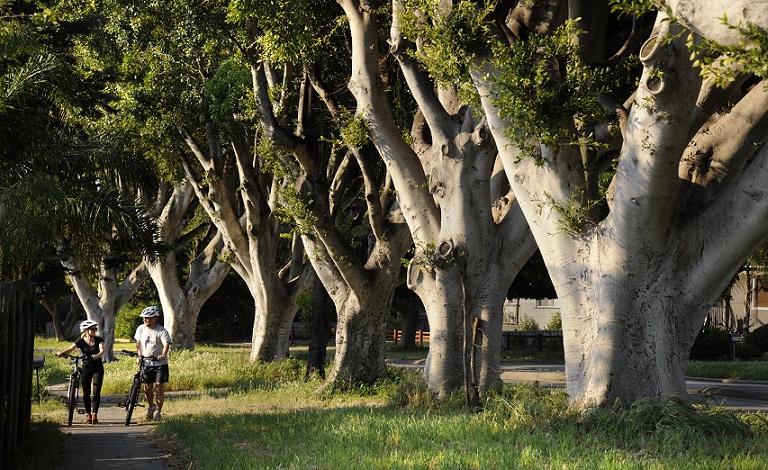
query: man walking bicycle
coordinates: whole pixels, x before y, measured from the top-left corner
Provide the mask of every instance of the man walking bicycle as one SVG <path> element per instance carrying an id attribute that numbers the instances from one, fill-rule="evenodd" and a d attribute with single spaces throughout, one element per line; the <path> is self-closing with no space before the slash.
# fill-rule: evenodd
<path id="1" fill-rule="evenodd" d="M 169 333 L 163 326 L 158 324 L 159 310 L 158 306 L 151 306 L 144 309 L 139 316 L 143 319 L 143 324 L 138 327 L 135 334 L 136 346 L 139 356 L 154 356 L 156 360 L 148 359 L 137 359 L 147 361 L 143 374 L 144 389 L 148 405 L 147 419 L 162 420 L 162 410 L 164 399 L 164 384 L 169 380 L 169 372 L 167 355 L 172 342 Z"/>

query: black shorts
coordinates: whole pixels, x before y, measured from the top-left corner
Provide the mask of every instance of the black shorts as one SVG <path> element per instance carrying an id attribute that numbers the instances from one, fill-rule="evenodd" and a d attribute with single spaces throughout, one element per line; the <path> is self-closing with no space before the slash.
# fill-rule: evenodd
<path id="1" fill-rule="evenodd" d="M 169 369 L 167 363 L 162 365 L 154 366 L 148 366 L 144 369 L 142 378 L 144 384 L 160 383 L 164 383 L 168 382 L 169 378 Z"/>

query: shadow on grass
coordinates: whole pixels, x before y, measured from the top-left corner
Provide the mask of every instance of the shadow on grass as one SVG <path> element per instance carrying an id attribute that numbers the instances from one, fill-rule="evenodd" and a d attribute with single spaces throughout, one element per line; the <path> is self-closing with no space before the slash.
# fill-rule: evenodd
<path id="1" fill-rule="evenodd" d="M 49 470 L 55 467 L 57 458 L 63 448 L 64 442 L 64 435 L 59 421 L 47 418 L 33 420 L 30 432 L 25 441 L 12 452 L 10 469 L 37 470 Z"/>

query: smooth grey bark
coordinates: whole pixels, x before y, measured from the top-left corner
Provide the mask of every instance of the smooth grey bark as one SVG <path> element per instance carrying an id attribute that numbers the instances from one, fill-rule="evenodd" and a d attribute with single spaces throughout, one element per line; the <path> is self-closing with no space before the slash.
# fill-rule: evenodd
<path id="1" fill-rule="evenodd" d="M 442 397 L 469 384 L 483 392 L 500 384 L 498 365 L 500 352 L 501 314 L 504 295 L 519 269 L 536 248 L 520 211 L 506 212 L 514 200 L 510 195 L 503 204 L 505 216 L 494 215 L 493 186 L 502 178 L 494 178 L 495 146 L 484 119 L 475 117 L 469 108 L 461 103 L 453 89 L 436 90 L 416 64 L 404 54 L 407 47 L 395 25 L 390 38 L 391 51 L 397 58 L 420 110 L 412 128 L 413 148 L 406 142 L 396 125 L 379 73 L 378 25 L 375 11 L 365 8 L 364 3 L 351 0 L 339 0 L 349 20 L 352 49 L 352 71 L 349 86 L 357 101 L 357 114 L 368 124 L 372 141 L 382 156 L 396 188 L 399 204 L 416 246 L 415 255 L 409 266 L 408 285 L 422 299 L 430 324 L 430 352 L 425 371 L 430 388 Z M 468 372 L 475 350 L 480 367 Z M 478 323 L 476 344 L 464 344 L 472 339 L 476 318 Z M 394 11 L 400 4 L 394 1 Z"/>
<path id="2" fill-rule="evenodd" d="M 146 260 L 150 275 L 157 289 L 163 312 L 164 327 L 169 330 L 175 349 L 193 350 L 195 346 L 195 335 L 198 317 L 202 307 L 221 285 L 231 266 L 223 260 L 227 255 L 222 236 L 216 231 L 214 236 L 205 238 L 197 243 L 187 270 L 188 274 L 182 283 L 179 273 L 176 251 L 195 239 L 199 234 L 193 231 L 181 236 L 196 206 L 193 186 L 189 182 L 183 181 L 170 188 L 165 183 L 156 202 L 155 209 L 158 213 L 158 224 L 161 230 L 162 240 L 173 248 L 156 263 L 150 264 Z"/>
<path id="3" fill-rule="evenodd" d="M 306 64 L 299 96 L 298 111 L 295 129 L 291 129 L 274 114 L 273 109 L 279 107 L 270 99 L 268 91 L 269 65 L 257 62 L 252 68 L 254 94 L 265 137 L 292 156 L 298 177 L 294 188 L 313 201 L 300 209 L 291 211 L 300 229 L 308 258 L 336 308 L 337 316 L 334 363 L 322 387 L 332 387 L 341 383 L 364 382 L 369 384 L 386 375 L 385 358 L 385 326 L 393 292 L 401 270 L 401 261 L 411 244 L 410 234 L 398 215 L 386 178 L 377 177 L 374 167 L 376 155 L 359 148 L 354 144 L 348 144 L 346 150 L 329 156 L 322 152 L 331 152 L 318 136 L 307 131 L 313 93 L 322 101 L 332 118 L 341 123 L 341 108 L 316 72 L 312 64 Z M 350 241 L 339 229 L 347 224 L 346 216 L 351 209 L 366 216 L 356 226 L 366 226 L 368 248 L 363 254 L 354 246 L 361 238 Z M 365 195 L 364 206 L 356 201 L 362 191 Z"/>
<path id="4" fill-rule="evenodd" d="M 61 255 L 60 261 L 67 273 L 68 278 L 72 284 L 76 294 L 86 312 L 87 318 L 99 323 L 99 334 L 105 339 L 105 361 L 109 362 L 115 359 L 114 352 L 114 335 L 116 317 L 122 307 L 133 296 L 144 281 L 150 276 L 145 263 L 141 263 L 120 282 L 119 275 L 121 266 L 114 254 L 105 256 L 101 263 L 96 286 L 85 276 L 73 253 L 68 252 Z"/>
<path id="5" fill-rule="evenodd" d="M 684 36 L 665 43 L 661 38 L 680 31 L 659 15 L 653 35 L 639 51 L 644 70 L 626 113 L 616 174 L 612 186 L 609 216 L 566 229 L 560 212 L 540 202 L 550 200 L 564 207 L 580 204 L 575 190 L 584 186 L 585 179 L 580 151 L 574 147 L 540 148 L 544 166 L 522 157 L 509 135 L 517 130 L 515 123 L 504 120 L 495 104 L 497 93 L 491 78 L 501 72 L 479 59 L 472 74 L 514 190 L 538 243 L 562 304 L 567 389 L 574 407 L 612 406 L 617 401 L 627 404 L 642 398 L 663 399 L 670 397 L 686 398 L 685 365 L 691 346 L 708 312 L 748 255 L 768 236 L 768 194 L 764 182 L 768 176 L 766 111 L 768 105 L 761 82 L 727 114 L 706 113 L 704 106 L 715 94 L 690 64 Z M 720 104 L 739 95 L 716 94 Z M 704 114 L 710 119 L 706 122 L 693 116 Z"/>
<path id="6" fill-rule="evenodd" d="M 729 25 L 745 28 L 750 24 L 758 26 L 764 31 L 768 28 L 768 0 L 662 0 L 661 5 L 668 7 L 671 15 L 697 34 L 725 46 L 735 46 L 740 47 L 749 42 L 741 33 L 729 27 Z M 727 18 L 727 25 L 722 21 Z"/>
<path id="7" fill-rule="evenodd" d="M 210 122 L 204 130 L 209 151 L 204 150 L 189 131 L 182 129 L 185 142 L 202 168 L 203 180 L 189 159 L 182 157 L 186 176 L 193 186 L 200 202 L 223 238 L 226 249 L 231 255 L 227 260 L 246 284 L 255 302 L 255 316 L 252 335 L 251 360 L 267 362 L 288 357 L 290 328 L 297 309 L 292 299 L 302 290 L 306 271 L 303 267 L 302 252 L 295 244 L 291 260 L 286 266 L 278 266 L 278 255 L 280 224 L 275 215 L 277 181 L 261 171 L 259 160 L 252 155 L 252 143 L 238 136 L 228 136 L 234 161 L 225 164 L 223 146 L 217 127 Z"/>

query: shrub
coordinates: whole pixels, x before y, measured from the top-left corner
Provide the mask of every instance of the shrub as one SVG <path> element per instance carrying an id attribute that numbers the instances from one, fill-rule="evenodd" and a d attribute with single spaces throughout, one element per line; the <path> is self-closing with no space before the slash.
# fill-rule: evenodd
<path id="1" fill-rule="evenodd" d="M 553 313 L 549 322 L 546 328 L 549 330 L 562 330 L 562 320 L 560 311 L 558 311 Z"/>
<path id="2" fill-rule="evenodd" d="M 705 360 L 728 359 L 731 340 L 729 335 L 723 330 L 716 326 L 706 325 L 696 338 L 690 354 L 689 359 L 694 360 Z"/>
<path id="3" fill-rule="evenodd" d="M 764 325 L 754 330 L 744 338 L 744 346 L 750 349 L 759 352 L 758 356 L 768 352 L 768 325 Z"/>
<path id="4" fill-rule="evenodd" d="M 539 326 L 535 320 L 526 314 L 524 314 L 522 319 L 518 325 L 518 330 L 539 330 Z"/>
<path id="5" fill-rule="evenodd" d="M 136 329 L 142 322 L 139 316 L 144 306 L 130 306 L 126 305 L 121 309 L 116 318 L 115 325 L 115 338 L 133 339 Z"/>

